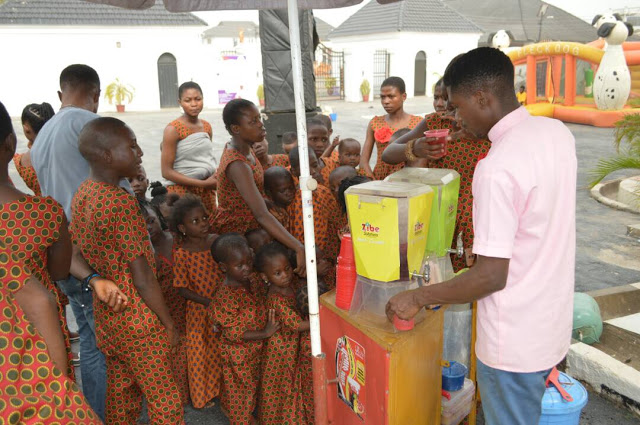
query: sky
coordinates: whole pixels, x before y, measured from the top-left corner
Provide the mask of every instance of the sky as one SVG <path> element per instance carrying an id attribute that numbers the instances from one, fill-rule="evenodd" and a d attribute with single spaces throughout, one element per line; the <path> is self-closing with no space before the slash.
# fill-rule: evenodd
<path id="1" fill-rule="evenodd" d="M 601 0 L 548 0 L 547 3 L 551 4 L 577 16 L 590 23 L 595 15 L 605 12 L 609 9 L 617 10 L 626 8 L 632 11 L 640 13 L 640 2 L 637 0 L 608 0 L 604 2 Z M 227 20 L 246 20 L 258 22 L 258 11 L 222 11 L 220 12 L 196 12 L 195 14 L 208 22 L 210 26 L 216 26 L 220 21 Z M 370 1 L 377 1 L 375 0 L 365 0 L 358 5 L 345 8 L 322 10 L 313 10 L 316 16 L 334 26 L 338 26 L 354 13 Z"/>

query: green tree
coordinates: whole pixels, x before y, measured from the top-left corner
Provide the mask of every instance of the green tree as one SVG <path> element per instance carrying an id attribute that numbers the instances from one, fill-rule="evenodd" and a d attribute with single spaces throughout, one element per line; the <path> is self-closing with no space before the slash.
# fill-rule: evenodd
<path id="1" fill-rule="evenodd" d="M 590 173 L 592 177 L 591 187 L 596 185 L 611 173 L 625 169 L 635 169 L 640 170 L 640 114 L 629 114 L 615 124 L 616 127 L 614 143 L 616 147 L 617 154 L 612 157 L 599 160 L 595 169 Z"/>

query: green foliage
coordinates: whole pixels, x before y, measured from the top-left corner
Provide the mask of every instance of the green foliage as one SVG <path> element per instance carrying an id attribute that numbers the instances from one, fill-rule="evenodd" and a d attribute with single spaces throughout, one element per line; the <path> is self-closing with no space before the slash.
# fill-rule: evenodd
<path id="1" fill-rule="evenodd" d="M 364 79 L 361 84 L 360 87 L 361 94 L 364 96 L 368 96 L 369 95 L 371 90 L 370 85 L 370 84 L 367 79 Z"/>
<path id="2" fill-rule="evenodd" d="M 332 89 L 336 87 L 337 80 L 333 77 L 330 77 L 325 80 L 325 88 L 328 90 Z"/>
<path id="3" fill-rule="evenodd" d="M 640 108 L 640 97 L 636 98 L 631 98 L 627 101 L 627 105 L 633 108 Z"/>
<path id="4" fill-rule="evenodd" d="M 257 91 L 257 96 L 259 100 L 264 100 L 264 88 L 262 84 L 258 86 Z"/>
<path id="5" fill-rule="evenodd" d="M 617 155 L 613 157 L 599 160 L 596 168 L 589 174 L 592 176 L 591 187 L 596 185 L 611 173 L 625 169 L 636 169 L 640 170 L 640 114 L 628 114 L 621 120 L 616 123 L 614 143 L 616 147 Z"/>
<path id="6" fill-rule="evenodd" d="M 106 88 L 104 97 L 108 100 L 109 104 L 113 104 L 114 100 L 116 105 L 122 105 L 125 100 L 127 100 L 127 103 L 131 103 L 134 95 L 135 89 L 130 85 L 122 83 L 117 77 L 116 80 L 110 84 Z"/>

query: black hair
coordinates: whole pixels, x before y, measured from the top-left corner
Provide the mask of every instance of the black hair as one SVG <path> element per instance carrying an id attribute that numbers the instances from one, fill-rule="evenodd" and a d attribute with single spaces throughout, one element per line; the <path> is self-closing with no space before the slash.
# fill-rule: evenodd
<path id="1" fill-rule="evenodd" d="M 169 229 L 167 222 L 159 210 L 158 206 L 154 205 L 146 199 L 139 199 L 137 198 L 139 205 L 144 216 L 148 215 L 148 209 L 154 212 L 160 222 L 161 228 L 164 231 Z"/>
<path id="2" fill-rule="evenodd" d="M 41 129 L 50 118 L 54 116 L 55 112 L 53 108 L 49 103 L 44 102 L 40 104 L 30 104 L 25 107 L 22 112 L 21 119 L 22 124 L 28 123 L 33 130 L 35 134 L 38 134 Z"/>
<path id="3" fill-rule="evenodd" d="M 460 91 L 468 93 L 482 89 L 493 92 L 497 97 L 505 99 L 508 94 L 515 97 L 513 90 L 514 84 L 514 67 L 508 56 L 498 49 L 490 47 L 481 47 L 472 50 L 452 60 L 445 71 L 444 80 L 445 85 L 452 91 Z"/>
<path id="4" fill-rule="evenodd" d="M 178 235 L 182 234 L 178 229 L 178 225 L 184 224 L 184 218 L 189 212 L 196 208 L 202 208 L 206 211 L 205 207 L 201 200 L 198 196 L 191 194 L 185 194 L 177 200 L 173 206 L 169 220 L 169 226 L 172 232 Z"/>
<path id="5" fill-rule="evenodd" d="M 402 136 L 410 132 L 411 130 L 408 128 L 407 127 L 399 129 L 392 134 L 392 139 L 396 140 Z"/>
<path id="6" fill-rule="evenodd" d="M 67 87 L 74 89 L 81 89 L 86 91 L 98 89 L 100 88 L 100 80 L 96 71 L 90 66 L 82 64 L 74 64 L 68 66 L 61 72 L 59 82 L 61 90 Z"/>
<path id="7" fill-rule="evenodd" d="M 344 150 L 344 146 L 346 146 L 346 143 L 343 142 L 347 142 L 349 143 L 354 142 L 358 144 L 361 148 L 361 145 L 359 141 L 353 138 L 345 138 L 344 140 L 343 138 L 338 146 L 338 151 L 339 153 L 343 151 Z"/>
<path id="8" fill-rule="evenodd" d="M 268 260 L 280 255 L 284 256 L 290 263 L 290 253 L 288 249 L 283 245 L 277 241 L 273 241 L 263 246 L 256 254 L 254 261 L 254 268 L 258 271 L 263 273 L 266 267 Z"/>
<path id="9" fill-rule="evenodd" d="M 331 118 L 323 114 L 318 114 L 315 118 L 316 118 L 321 121 L 322 121 L 329 131 L 333 130 L 332 129 L 332 122 Z"/>
<path id="10" fill-rule="evenodd" d="M 158 181 L 150 183 L 150 194 L 152 198 L 150 204 L 155 207 L 159 207 L 162 203 L 167 203 L 168 206 L 172 206 L 176 201 L 180 199 L 179 195 L 175 193 L 169 193 L 167 188 L 163 186 L 161 182 Z"/>
<path id="11" fill-rule="evenodd" d="M 444 82 L 444 77 L 442 77 L 438 79 L 434 86 L 434 87 L 438 87 L 440 86 L 444 88 L 445 87 Z"/>
<path id="12" fill-rule="evenodd" d="M 192 81 L 182 83 L 179 87 L 178 91 L 179 99 L 181 99 L 184 92 L 185 91 L 189 89 L 193 89 L 197 90 L 200 94 L 201 95 L 203 95 L 203 92 L 199 84 L 196 83 Z"/>
<path id="13" fill-rule="evenodd" d="M 286 132 L 283 134 L 281 139 L 282 143 L 288 145 L 297 142 L 297 133 L 295 132 L 289 131 L 291 132 Z"/>
<path id="14" fill-rule="evenodd" d="M 292 168 L 299 169 L 300 167 L 300 162 L 299 149 L 295 148 L 297 149 L 292 149 L 289 153 L 289 158 L 290 164 Z M 315 152 L 311 149 L 308 149 L 309 155 L 309 156 L 313 155 L 315 158 L 316 156 Z"/>
<path id="15" fill-rule="evenodd" d="M 372 180 L 371 178 L 365 176 L 359 175 L 349 178 L 343 179 L 340 184 L 338 190 L 338 200 L 343 213 L 347 211 L 346 201 L 345 196 L 345 192 L 349 187 L 368 182 Z"/>
<path id="16" fill-rule="evenodd" d="M 291 173 L 285 168 L 280 166 L 274 166 L 276 167 L 271 167 L 264 171 L 264 187 L 265 191 L 271 191 L 273 184 L 281 179 L 286 178 L 293 180 Z"/>
<path id="17" fill-rule="evenodd" d="M 226 233 L 217 238 L 212 245 L 210 250 L 214 260 L 218 263 L 227 263 L 233 254 L 233 253 L 241 250 L 242 249 L 251 250 L 245 237 L 239 233 Z"/>
<path id="18" fill-rule="evenodd" d="M 255 104 L 249 100 L 243 99 L 233 99 L 226 104 L 223 110 L 223 121 L 228 132 L 231 134 L 231 125 L 239 125 L 240 116 L 244 110 L 251 108 L 255 108 Z"/>
<path id="19" fill-rule="evenodd" d="M 113 147 L 120 139 L 121 133 L 123 129 L 130 129 L 122 120 L 112 117 L 98 117 L 85 124 L 78 136 L 78 149 L 82 156 L 90 163 L 95 161 L 101 153 Z"/>
<path id="20" fill-rule="evenodd" d="M 387 78 L 382 82 L 381 87 L 389 86 L 397 88 L 400 93 L 402 94 L 406 93 L 406 86 L 404 81 L 401 77 L 392 76 Z"/>
<path id="21" fill-rule="evenodd" d="M 328 132 L 329 128 L 320 118 L 316 117 L 307 120 L 306 123 L 307 129 L 311 127 L 321 126 L 326 128 Z"/>
<path id="22" fill-rule="evenodd" d="M 5 141 L 10 134 L 14 133 L 12 122 L 8 112 L 3 104 L 0 101 L 0 144 L 4 144 Z"/>

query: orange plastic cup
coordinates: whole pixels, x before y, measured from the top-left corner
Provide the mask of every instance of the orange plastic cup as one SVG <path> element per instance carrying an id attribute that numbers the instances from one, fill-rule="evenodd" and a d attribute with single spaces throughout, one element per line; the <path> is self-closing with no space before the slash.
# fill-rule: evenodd
<path id="1" fill-rule="evenodd" d="M 442 146 L 441 147 L 444 153 L 436 158 L 443 158 L 447 153 L 447 137 L 451 131 L 448 129 L 435 129 L 433 130 L 429 130 L 424 132 L 425 137 L 430 138 L 436 138 L 436 140 L 427 142 L 432 145 L 438 144 Z"/>

